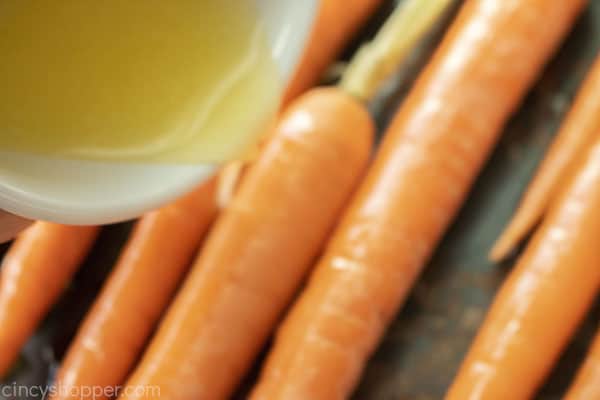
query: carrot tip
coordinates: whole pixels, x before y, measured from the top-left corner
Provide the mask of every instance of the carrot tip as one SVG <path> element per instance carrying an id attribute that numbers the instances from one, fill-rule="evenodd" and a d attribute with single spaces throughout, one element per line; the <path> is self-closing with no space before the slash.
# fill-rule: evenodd
<path id="1" fill-rule="evenodd" d="M 509 254 L 513 251 L 516 245 L 516 240 L 512 237 L 509 238 L 502 235 L 494 244 L 488 255 L 488 258 L 491 262 L 498 263 L 502 261 L 507 258 Z"/>
<path id="2" fill-rule="evenodd" d="M 489 260 L 497 263 L 502 261 L 508 257 L 513 252 L 517 246 L 533 228 L 536 223 L 538 213 L 534 212 L 529 212 L 532 210 L 520 208 L 513 217 L 508 226 L 501 234 L 494 244 L 488 256 Z"/>

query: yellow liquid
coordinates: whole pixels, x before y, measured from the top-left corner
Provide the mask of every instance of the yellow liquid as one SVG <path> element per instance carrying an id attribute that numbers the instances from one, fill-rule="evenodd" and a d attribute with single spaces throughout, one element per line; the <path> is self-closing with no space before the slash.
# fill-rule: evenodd
<path id="1" fill-rule="evenodd" d="M 24 152 L 79 159 L 182 163 L 219 162 L 233 158 L 253 142 L 277 106 L 280 82 L 277 68 L 271 57 L 267 42 L 250 1 L 232 0 L 0 0 L 0 150 Z"/>

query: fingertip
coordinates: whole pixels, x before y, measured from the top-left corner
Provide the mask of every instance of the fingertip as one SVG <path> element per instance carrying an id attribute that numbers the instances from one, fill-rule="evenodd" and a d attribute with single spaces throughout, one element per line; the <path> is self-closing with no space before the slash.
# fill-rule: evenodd
<path id="1" fill-rule="evenodd" d="M 0 243 L 4 243 L 9 241 L 13 239 L 16 235 L 33 223 L 33 221 L 8 213 L 4 211 L 0 210 Z"/>

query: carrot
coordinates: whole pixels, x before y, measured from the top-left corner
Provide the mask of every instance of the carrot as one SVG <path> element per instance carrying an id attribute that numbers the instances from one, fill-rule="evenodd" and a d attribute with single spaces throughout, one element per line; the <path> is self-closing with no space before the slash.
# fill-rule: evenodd
<path id="1" fill-rule="evenodd" d="M 84 399 L 76 389 L 86 387 L 116 387 L 124 383 L 127 375 L 134 366 L 147 340 L 174 293 L 205 233 L 216 214 L 214 194 L 215 184 L 214 179 L 176 202 L 144 216 L 137 224 L 111 275 L 84 321 L 68 351 L 56 378 L 55 386 L 61 389 L 50 398 L 54 400 Z M 94 393 L 93 399 L 109 399 L 104 394 Z"/>
<path id="2" fill-rule="evenodd" d="M 285 91 L 282 102 L 284 106 L 288 104 L 299 95 L 317 83 L 318 79 L 325 70 L 336 58 L 354 34 L 356 34 L 369 17 L 383 1 L 379 0 L 321 0 L 316 20 L 301 59 Z"/>
<path id="3" fill-rule="evenodd" d="M 508 255 L 516 246 L 533 228 L 539 221 L 547 209 L 549 204 L 569 175 L 569 168 L 578 153 L 589 147 L 597 133 L 597 129 L 600 125 L 600 95 L 600 57 L 598 57 L 587 76 L 557 136 L 531 184 L 529 186 L 516 212 L 508 226 L 497 241 L 490 253 L 490 258 L 494 261 L 500 261 Z"/>
<path id="4" fill-rule="evenodd" d="M 368 159 L 374 126 L 366 107 L 341 88 L 316 89 L 299 98 L 282 117 L 272 135 L 272 139 L 243 182 L 239 194 L 218 222 L 185 285 L 166 317 L 140 365 L 128 382 L 128 389 L 160 386 L 162 396 L 175 399 L 223 399 L 231 393 L 274 328 L 275 323 L 301 283 Z M 376 38 L 374 46 L 391 35 L 397 37 L 396 42 L 411 48 L 424 33 L 423 23 L 431 24 L 434 18 L 427 18 L 407 29 L 397 24 L 408 14 L 421 13 L 438 16 L 444 7 L 430 7 L 435 3 L 448 4 L 449 0 L 409 0 L 423 6 L 398 9 L 392 16 L 385 32 Z M 401 62 L 404 52 L 394 52 L 385 62 Z M 152 398 L 142 390 L 136 395 L 122 395 L 123 399 Z M 382 79 L 373 79 L 368 86 L 380 83 Z M 420 34 L 411 34 L 414 28 Z"/>
<path id="5" fill-rule="evenodd" d="M 169 310 L 149 348 L 127 384 L 128 388 L 159 386 L 162 398 L 175 399 L 226 399 L 246 371 L 268 336 L 272 327 L 296 290 L 368 160 L 374 127 L 365 109 L 351 97 L 333 89 L 320 89 L 302 97 L 286 111 L 261 156 L 249 171 L 232 203 L 218 220 L 190 275 Z M 121 399 L 153 398 L 143 390 L 126 390 Z M 331 115 L 343 117 L 332 120 Z"/>
<path id="6" fill-rule="evenodd" d="M 10 248 L 3 261 L 0 273 L 0 376 L 4 376 L 15 360 L 20 350 L 54 303 L 62 293 L 93 244 L 99 230 L 97 227 L 83 227 L 67 226 L 43 222 L 37 222 L 21 234 Z"/>
<path id="7" fill-rule="evenodd" d="M 374 163 L 329 243 L 308 284 L 281 326 L 258 383 L 250 398 L 254 400 L 301 399 L 330 400 L 347 398 L 357 383 L 367 358 L 374 350 L 386 327 L 400 306 L 439 240 L 463 202 L 473 181 L 496 141 L 504 123 L 520 101 L 584 4 L 580 1 L 547 2 L 542 0 L 499 1 L 495 0 L 473 0 L 464 5 L 429 65 L 420 77 L 389 128 Z"/>
<path id="8" fill-rule="evenodd" d="M 499 292 L 447 395 L 447 400 L 476 398 L 487 399 L 529 399 L 540 385 L 588 309 L 600 287 L 600 255 L 596 245 L 600 232 L 600 141 L 597 142 L 583 158 L 583 163 L 561 195 L 550 208 L 540 227 Z"/>
<path id="9" fill-rule="evenodd" d="M 594 340 L 586 358 L 582 366 L 579 370 L 573 383 L 567 392 L 567 393 L 563 400 L 587 400 L 600 399 L 600 334 L 598 334 Z"/>

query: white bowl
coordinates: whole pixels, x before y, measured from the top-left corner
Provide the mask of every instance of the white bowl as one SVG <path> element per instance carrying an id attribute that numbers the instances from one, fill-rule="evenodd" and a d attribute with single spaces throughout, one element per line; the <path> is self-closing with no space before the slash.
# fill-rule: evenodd
<path id="1" fill-rule="evenodd" d="M 27 218 L 45 220 L 68 224 L 103 224 L 130 219 L 171 201 L 195 187 L 215 173 L 218 165 L 174 166 L 67 160 L 50 159 L 40 156 L 14 154 L 0 151 L 0 208 Z M 277 0 L 256 0 L 260 16 L 264 21 L 272 49 L 273 56 L 280 68 L 282 79 L 287 80 L 299 58 L 314 18 L 317 0 Z"/>

